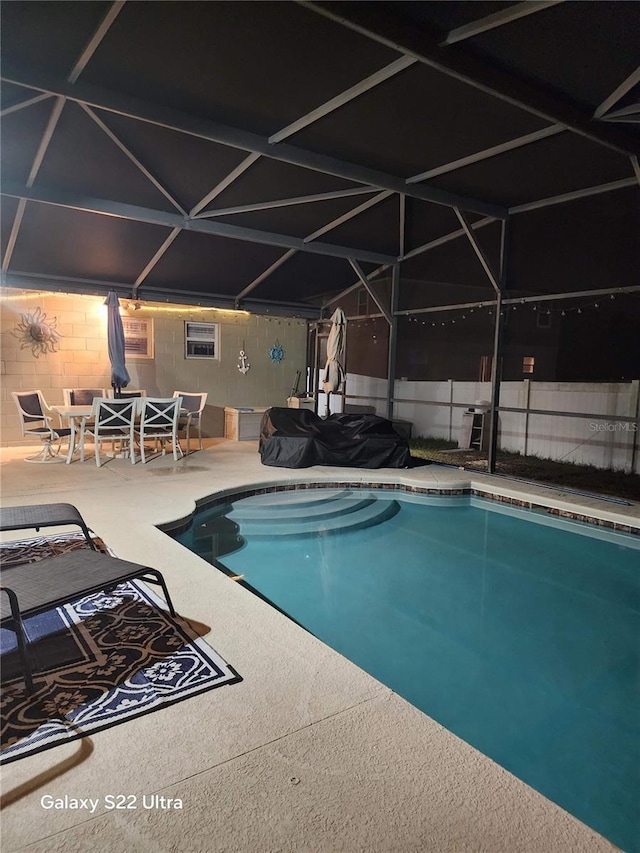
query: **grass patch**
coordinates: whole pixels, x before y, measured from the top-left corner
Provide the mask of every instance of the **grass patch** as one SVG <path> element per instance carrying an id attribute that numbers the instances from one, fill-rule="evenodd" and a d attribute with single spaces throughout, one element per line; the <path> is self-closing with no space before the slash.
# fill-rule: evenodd
<path id="1" fill-rule="evenodd" d="M 517 478 L 598 495 L 610 496 L 633 501 L 640 501 L 640 476 L 616 471 L 605 470 L 591 466 L 521 455 L 499 450 L 496 462 L 496 473 Z M 421 437 L 410 441 L 412 456 L 478 471 L 487 471 L 488 463 L 486 454 L 477 451 L 457 449 L 456 443 L 439 438 Z"/>

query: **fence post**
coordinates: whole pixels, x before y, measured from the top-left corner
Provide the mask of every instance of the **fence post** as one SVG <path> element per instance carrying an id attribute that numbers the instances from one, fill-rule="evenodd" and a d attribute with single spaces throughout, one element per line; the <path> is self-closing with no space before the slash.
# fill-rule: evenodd
<path id="1" fill-rule="evenodd" d="M 524 450 L 523 455 L 527 457 L 528 447 L 528 431 L 529 419 L 530 397 L 530 379 L 523 379 L 524 389 L 524 405 L 525 409 L 524 436 Z"/>
<path id="2" fill-rule="evenodd" d="M 640 379 L 632 380 L 631 407 L 631 415 L 636 418 L 635 423 L 631 424 L 632 432 L 631 458 L 630 473 L 635 474 L 637 448 L 638 446 L 638 433 L 640 430 L 640 424 L 638 420 L 640 417 Z"/>

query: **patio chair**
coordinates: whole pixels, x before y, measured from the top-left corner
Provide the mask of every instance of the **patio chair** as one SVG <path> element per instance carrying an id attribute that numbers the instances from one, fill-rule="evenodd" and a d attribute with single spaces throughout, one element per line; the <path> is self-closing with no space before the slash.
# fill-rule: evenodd
<path id="1" fill-rule="evenodd" d="M 126 399 L 146 397 L 147 395 L 146 390 L 138 389 L 130 389 L 117 391 L 113 390 L 109 394 L 109 396 L 115 399 Z"/>
<path id="2" fill-rule="evenodd" d="M 71 389 L 65 388 L 63 391 L 64 406 L 81 405 L 91 405 L 94 398 L 99 397 L 103 398 L 107 397 L 106 389 L 100 388 L 79 388 Z"/>
<path id="3" fill-rule="evenodd" d="M 127 448 L 130 455 L 132 464 L 135 464 L 134 430 L 138 404 L 136 398 L 128 399 L 94 398 L 91 421 L 82 424 L 80 437 L 81 447 L 81 459 L 84 460 L 84 445 L 86 437 L 92 437 L 95 445 L 94 450 L 97 467 L 101 467 L 100 448 L 101 443 L 105 441 L 111 442 L 113 453 L 115 449 L 115 443 L 119 441 L 123 453 Z"/>
<path id="4" fill-rule="evenodd" d="M 162 445 L 162 455 L 166 455 L 166 447 L 169 443 L 172 447 L 174 460 L 178 460 L 178 454 L 183 457 L 183 452 L 179 442 L 178 433 L 178 421 L 182 404 L 182 397 L 164 398 L 151 398 L 147 397 L 140 402 L 140 423 L 134 430 L 139 443 L 142 462 L 146 464 L 146 455 L 145 442 L 151 440 Z"/>
<path id="5" fill-rule="evenodd" d="M 187 455 L 190 451 L 190 431 L 192 426 L 197 426 L 198 431 L 199 449 L 203 450 L 202 437 L 202 414 L 206 404 L 208 393 L 194 393 L 178 391 L 174 391 L 173 397 L 181 397 L 183 413 L 180 416 L 178 424 L 178 431 L 184 431 L 186 439 L 186 449 Z M 186 415 L 183 410 L 188 410 Z"/>
<path id="6" fill-rule="evenodd" d="M 67 428 L 51 427 L 52 417 L 46 413 L 50 411 L 40 390 L 22 392 L 11 392 L 19 414 L 23 437 L 36 437 L 44 443 L 40 453 L 25 458 L 26 462 L 43 463 L 56 463 L 66 461 L 52 446 L 54 442 L 60 442 L 62 438 L 71 436 L 71 430 Z"/>
<path id="7" fill-rule="evenodd" d="M 22 662 L 26 687 L 29 693 L 34 693 L 33 668 L 30 651 L 30 641 L 24 626 L 24 619 L 53 609 L 91 594 L 110 591 L 120 584 L 133 579 L 139 579 L 161 586 L 171 616 L 176 614 L 163 577 L 158 570 L 119 559 L 96 551 L 76 550 L 66 554 L 43 559 L 39 561 L 3 568 L 0 601 L 0 626 L 13 630 L 16 634 L 19 652 Z"/>

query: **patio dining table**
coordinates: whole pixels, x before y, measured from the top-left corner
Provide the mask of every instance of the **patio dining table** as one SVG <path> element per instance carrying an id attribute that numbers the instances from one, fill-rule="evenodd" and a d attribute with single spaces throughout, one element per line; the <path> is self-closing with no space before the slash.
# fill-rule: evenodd
<path id="1" fill-rule="evenodd" d="M 76 447 L 77 439 L 77 435 L 82 433 L 86 421 L 92 417 L 93 405 L 53 405 L 49 408 L 63 419 L 68 421 L 71 432 L 69 439 L 69 446 L 66 461 L 67 465 L 71 463 L 76 452 L 81 448 Z M 180 413 L 181 417 L 186 417 L 189 422 L 192 413 L 188 409 L 181 408 Z M 140 398 L 139 406 L 144 402 L 144 398 Z"/>

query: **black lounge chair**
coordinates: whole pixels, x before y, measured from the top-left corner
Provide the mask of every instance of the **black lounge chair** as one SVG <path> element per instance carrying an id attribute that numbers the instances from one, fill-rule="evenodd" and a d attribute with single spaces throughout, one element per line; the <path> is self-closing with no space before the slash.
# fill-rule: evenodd
<path id="1" fill-rule="evenodd" d="M 27 689 L 30 693 L 34 691 L 33 672 L 29 652 L 29 639 L 25 631 L 23 619 L 44 612 L 96 592 L 109 591 L 125 581 L 139 579 L 161 585 L 170 615 L 176 615 L 162 574 L 157 570 L 97 552 L 91 542 L 94 551 L 78 550 L 30 563 L 4 567 L 1 574 L 0 591 L 4 593 L 0 598 L 0 626 L 12 629 L 16 633 Z M 5 530 L 75 523 L 80 524 L 88 540 L 90 536 L 80 513 L 72 505 L 55 504 L 30 507 L 3 508 L 0 512 L 0 529 Z M 29 511 L 23 513 L 25 524 L 20 525 L 18 510 Z M 69 510 L 74 510 L 78 517 L 71 521 Z M 44 521 L 35 517 L 40 510 Z M 61 521 L 60 516 L 66 516 L 67 521 Z M 48 520 L 54 517 L 57 513 L 56 521 Z"/>
<path id="2" fill-rule="evenodd" d="M 37 531 L 45 527 L 76 525 L 80 527 L 91 549 L 96 551 L 96 547 L 91 537 L 86 524 L 79 511 L 72 505 L 64 503 L 52 503 L 27 506 L 5 507 L 0 508 L 0 531 L 11 531 L 25 529 L 33 529 Z"/>

